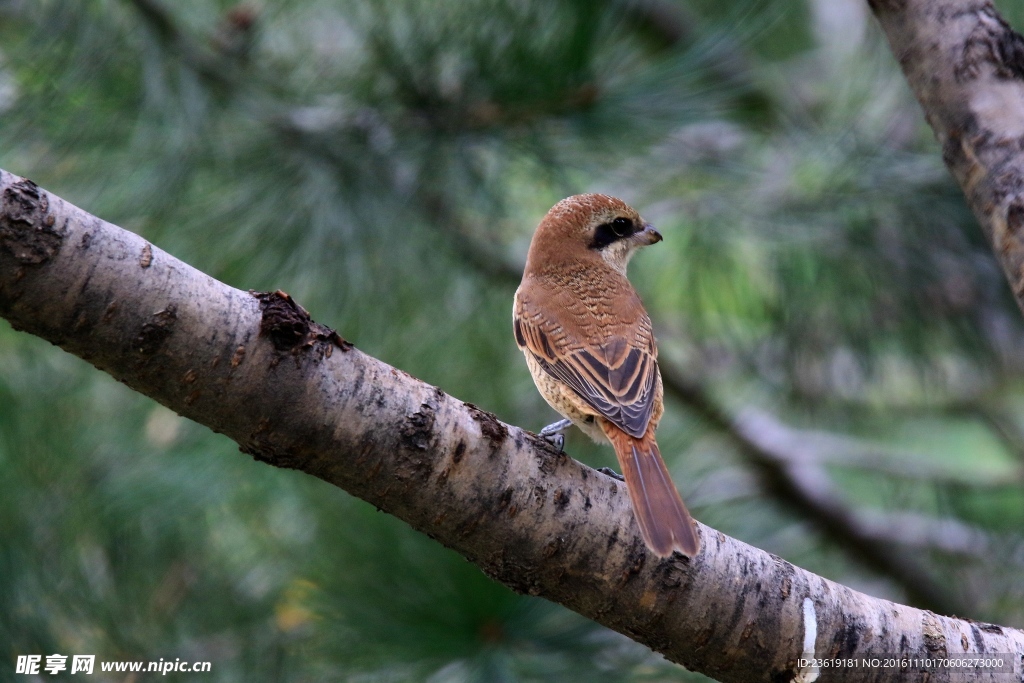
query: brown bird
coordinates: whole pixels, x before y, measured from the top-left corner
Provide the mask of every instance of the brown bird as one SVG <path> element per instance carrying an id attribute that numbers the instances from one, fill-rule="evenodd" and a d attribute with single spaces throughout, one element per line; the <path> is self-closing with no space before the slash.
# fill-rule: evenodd
<path id="1" fill-rule="evenodd" d="M 515 338 L 524 355 L 537 388 L 550 406 L 567 419 L 543 428 L 540 435 L 561 440 L 560 432 L 574 424 L 598 443 L 609 443 L 614 447 L 642 535 L 648 547 L 657 555 L 665 558 L 675 551 L 694 557 L 701 547 L 693 522 L 667 471 L 654 435 L 663 413 L 663 390 L 651 320 L 626 276 L 627 263 L 638 248 L 661 241 L 662 235 L 642 219 L 636 211 L 619 199 L 599 194 L 573 195 L 557 203 L 541 221 L 531 242 L 524 275 L 515 296 L 513 320 Z"/>

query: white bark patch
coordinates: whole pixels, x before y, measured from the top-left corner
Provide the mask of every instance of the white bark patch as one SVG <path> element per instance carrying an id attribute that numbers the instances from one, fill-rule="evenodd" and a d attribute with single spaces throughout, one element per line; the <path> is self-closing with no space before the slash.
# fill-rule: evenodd
<path id="1" fill-rule="evenodd" d="M 1024 84 L 1016 80 L 1003 80 L 987 79 L 977 87 L 970 90 L 970 107 L 979 122 L 996 135 L 997 140 L 1017 139 L 1024 135 L 1024 119 L 1021 115 L 1022 102 L 1024 102 Z"/>
<path id="2" fill-rule="evenodd" d="M 815 643 L 817 635 L 817 624 L 814 603 L 811 598 L 807 597 L 803 599 L 803 620 L 804 628 L 803 651 L 801 655 L 801 660 L 808 660 L 807 665 L 799 667 L 793 683 L 813 683 L 819 676 L 820 671 L 815 661 Z"/>

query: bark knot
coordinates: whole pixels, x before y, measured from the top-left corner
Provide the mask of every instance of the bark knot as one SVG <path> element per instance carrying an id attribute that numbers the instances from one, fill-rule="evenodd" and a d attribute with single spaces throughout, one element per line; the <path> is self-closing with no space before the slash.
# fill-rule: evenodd
<path id="1" fill-rule="evenodd" d="M 330 356 L 334 347 L 338 347 L 343 351 L 348 351 L 353 345 L 344 339 L 334 330 L 312 320 L 308 312 L 294 301 L 291 296 L 280 290 L 273 292 L 249 292 L 260 302 L 261 314 L 260 335 L 269 338 L 275 349 L 282 353 L 289 352 L 295 355 L 302 351 L 319 346 L 326 357 Z"/>
<path id="2" fill-rule="evenodd" d="M 422 403 L 417 411 L 407 417 L 401 431 L 401 438 L 404 445 L 408 448 L 416 450 L 425 451 L 429 446 L 432 438 L 436 412 L 436 407 L 428 403 Z"/>
<path id="3" fill-rule="evenodd" d="M 942 623 L 936 615 L 929 611 L 924 612 L 923 629 L 923 636 L 925 648 L 930 654 L 937 656 L 944 657 L 948 653 L 945 634 L 942 627 Z"/>
<path id="4" fill-rule="evenodd" d="M 177 318 L 176 307 L 172 303 L 164 309 L 153 314 L 148 321 L 143 324 L 135 341 L 135 349 L 144 356 L 151 356 L 157 352 L 172 333 L 174 324 Z"/>
<path id="5" fill-rule="evenodd" d="M 240 442 L 239 451 L 248 454 L 258 461 L 283 469 L 304 469 L 304 459 L 293 449 L 279 443 L 269 418 L 264 417 L 259 421 L 247 440 Z"/>
<path id="6" fill-rule="evenodd" d="M 494 414 L 484 410 L 473 404 L 466 402 L 464 404 L 475 421 L 479 423 L 482 435 L 490 444 L 492 448 L 498 448 L 507 438 L 509 433 L 507 428 Z"/>
<path id="7" fill-rule="evenodd" d="M 54 256 L 59 249 L 64 236 L 63 230 L 54 227 L 56 222 L 54 216 L 48 213 L 49 205 L 47 194 L 29 179 L 22 179 L 6 187 L 0 197 L 0 247 L 12 254 L 16 260 L 23 264 L 39 265 L 45 262 Z"/>

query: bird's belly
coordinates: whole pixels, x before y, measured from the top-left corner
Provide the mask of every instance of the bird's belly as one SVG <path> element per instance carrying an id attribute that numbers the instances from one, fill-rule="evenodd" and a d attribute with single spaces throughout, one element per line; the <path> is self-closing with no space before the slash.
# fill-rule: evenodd
<path id="1" fill-rule="evenodd" d="M 546 401 L 554 410 L 568 419 L 595 442 L 605 444 L 611 444 L 596 420 L 598 414 L 591 408 L 569 387 L 563 382 L 547 373 L 529 351 L 524 349 L 524 354 L 532 377 L 539 392 Z"/>

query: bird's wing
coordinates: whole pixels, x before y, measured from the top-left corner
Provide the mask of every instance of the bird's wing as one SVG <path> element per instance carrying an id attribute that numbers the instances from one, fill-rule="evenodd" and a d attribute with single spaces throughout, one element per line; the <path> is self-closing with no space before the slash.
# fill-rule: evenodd
<path id="1" fill-rule="evenodd" d="M 645 434 L 655 402 L 655 389 L 658 372 L 656 348 L 649 317 L 644 313 L 631 329 L 620 329 L 618 334 L 606 337 L 599 343 L 589 342 L 566 328 L 562 321 L 554 320 L 538 307 L 518 298 L 513 320 L 516 341 L 520 348 L 528 350 L 547 373 L 563 382 L 598 413 L 628 434 L 638 438 Z"/>

